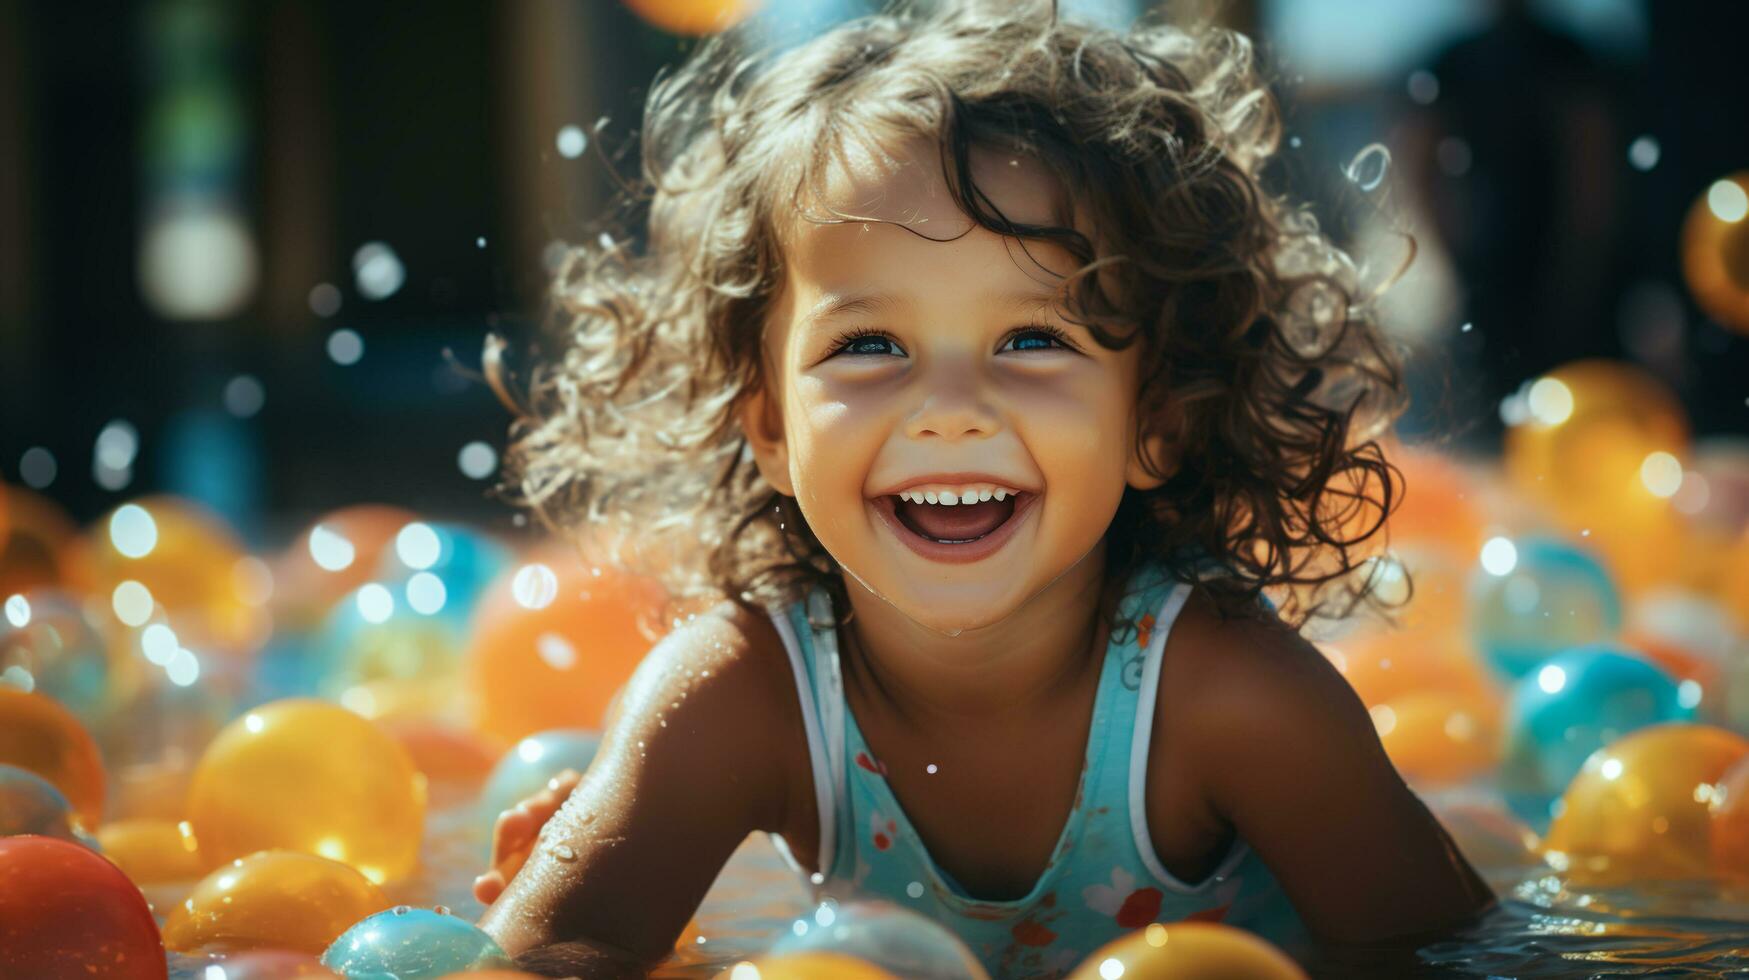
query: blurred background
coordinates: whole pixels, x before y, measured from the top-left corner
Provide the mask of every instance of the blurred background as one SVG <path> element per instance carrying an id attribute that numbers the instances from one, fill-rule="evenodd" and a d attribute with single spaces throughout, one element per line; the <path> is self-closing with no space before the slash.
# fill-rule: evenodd
<path id="1" fill-rule="evenodd" d="M 476 376 L 485 333 L 528 330 L 560 246 L 602 215 L 618 172 L 634 174 L 641 102 L 658 67 L 679 61 L 697 38 L 654 22 L 619 0 L 421 3 L 416 17 L 401 3 L 166 0 L 132 4 L 0 1 L 0 478 L 44 492 L 85 522 L 127 498 L 162 490 L 200 501 L 227 517 L 253 545 L 274 540 L 337 505 L 368 498 L 499 526 L 511 515 L 487 494 L 509 419 Z M 1698 301 L 1682 270 L 1682 222 L 1715 182 L 1749 163 L 1749 131 L 1719 115 L 1749 82 L 1735 47 L 1749 23 L 1744 6 L 1603 0 L 1485 1 L 1243 0 L 1219 7 L 1218 19 L 1255 37 L 1288 119 L 1277 186 L 1314 202 L 1327 228 L 1381 268 L 1401 260 L 1403 230 L 1415 236 L 1419 257 L 1387 299 L 1388 327 L 1413 346 L 1414 403 L 1404 433 L 1482 452 L 1496 448 L 1510 397 L 1539 372 L 1587 355 L 1632 360 L 1679 395 L 1698 435 L 1749 429 L 1749 339 Z M 771 0 L 753 15 L 790 31 L 866 12 L 863 0 Z M 1116 25 L 1135 18 L 1141 2 L 1064 0 L 1065 11 Z"/>

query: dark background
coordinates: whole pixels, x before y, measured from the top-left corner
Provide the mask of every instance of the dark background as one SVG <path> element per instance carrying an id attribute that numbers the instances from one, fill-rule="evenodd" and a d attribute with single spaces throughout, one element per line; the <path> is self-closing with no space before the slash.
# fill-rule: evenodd
<path id="1" fill-rule="evenodd" d="M 508 526 L 512 513 L 457 462 L 464 444 L 503 448 L 509 416 L 475 375 L 489 329 L 526 342 L 539 309 L 554 241 L 580 240 L 608 205 L 612 167 L 633 175 L 641 103 L 654 72 L 696 43 L 649 26 L 615 0 L 240 2 L 173 0 L 137 4 L 0 0 L 0 480 L 35 486 L 83 521 L 145 492 L 185 493 L 225 513 L 254 545 L 277 544 L 314 515 L 348 503 L 382 500 L 435 516 Z M 1387 267 L 1392 225 L 1415 235 L 1422 257 L 1387 297 L 1387 325 L 1413 347 L 1414 406 L 1401 427 L 1407 435 L 1482 454 L 1498 449 L 1501 400 L 1541 371 L 1586 355 L 1629 358 L 1662 378 L 1685 403 L 1697 434 L 1749 432 L 1749 338 L 1707 320 L 1686 293 L 1679 271 L 1678 234 L 1685 212 L 1713 181 L 1749 167 L 1749 127 L 1743 126 L 1749 6 L 1731 3 L 1252 0 L 1221 5 L 1219 19 L 1254 36 L 1284 109 L 1288 139 L 1270 173 L 1280 189 L 1314 201 L 1326 227 L 1345 245 L 1377 244 Z M 229 303 L 194 314 L 152 298 L 146 244 L 165 200 L 220 202 L 255 259 Z M 369 241 L 389 245 L 405 280 L 383 299 L 362 292 L 353 257 Z M 869 8 L 864 2 L 768 2 L 764 16 L 819 25 Z M 137 434 L 126 467 L 99 474 L 98 435 L 118 420 Z M 1379 184 L 1346 169 L 1374 141 L 1393 157 Z M 1064 1 L 1064 10 L 1121 24 L 1141 5 Z M 356 331 L 365 353 L 348 366 L 328 354 L 336 330 Z M 559 151 L 556 136 L 568 124 L 587 134 L 589 147 L 574 159 Z M 311 292 L 325 282 L 340 295 L 339 310 L 318 309 Z M 266 398 L 226 401 L 241 376 Z"/>

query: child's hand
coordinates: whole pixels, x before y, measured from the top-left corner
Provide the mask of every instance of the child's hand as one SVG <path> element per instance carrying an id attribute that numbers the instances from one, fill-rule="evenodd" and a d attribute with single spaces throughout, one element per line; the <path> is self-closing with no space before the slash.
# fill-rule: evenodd
<path id="1" fill-rule="evenodd" d="M 491 865 L 489 870 L 475 879 L 472 892 L 482 904 L 489 905 L 499 896 L 526 860 L 543 826 L 552 817 L 581 781 L 583 775 L 574 769 L 566 769 L 548 781 L 547 787 L 499 814 L 494 825 Z"/>

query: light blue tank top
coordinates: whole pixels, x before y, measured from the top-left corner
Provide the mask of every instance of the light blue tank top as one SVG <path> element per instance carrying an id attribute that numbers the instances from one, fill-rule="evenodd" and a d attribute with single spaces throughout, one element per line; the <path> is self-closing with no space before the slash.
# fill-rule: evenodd
<path id="1" fill-rule="evenodd" d="M 785 642 L 801 695 L 821 822 L 820 875 L 809 875 L 778 834 L 770 835 L 783 860 L 809 884 L 816 900 L 880 898 L 914 910 L 956 932 L 995 978 L 1062 978 L 1102 944 L 1152 923 L 1191 920 L 1217 921 L 1250 930 L 1294 953 L 1306 948 L 1305 926 L 1267 867 L 1241 838 L 1208 877 L 1196 884 L 1181 882 L 1162 865 L 1151 842 L 1144 805 L 1145 767 L 1164 642 L 1192 588 L 1153 565 L 1141 569 L 1123 594 L 1100 676 L 1078 795 L 1049 862 L 1030 892 L 1017 900 L 992 901 L 974 898 L 933 861 L 883 776 L 884 766 L 868 747 L 844 698 L 830 599 L 819 589 L 772 618 Z"/>

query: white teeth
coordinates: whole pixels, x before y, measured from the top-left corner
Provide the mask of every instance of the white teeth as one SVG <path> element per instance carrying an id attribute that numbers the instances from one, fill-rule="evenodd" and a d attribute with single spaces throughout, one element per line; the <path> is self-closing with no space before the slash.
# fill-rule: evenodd
<path id="1" fill-rule="evenodd" d="M 898 492 L 897 496 L 906 502 L 918 504 L 926 503 L 944 506 L 968 505 L 991 500 L 1002 501 L 1010 497 L 1018 495 L 1018 491 L 987 485 L 976 485 L 956 488 L 910 489 Z"/>

